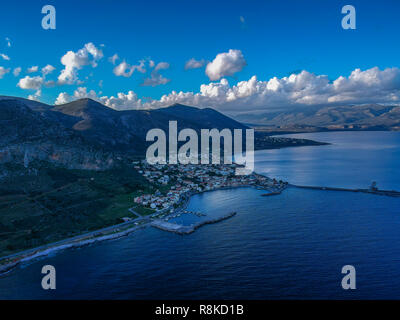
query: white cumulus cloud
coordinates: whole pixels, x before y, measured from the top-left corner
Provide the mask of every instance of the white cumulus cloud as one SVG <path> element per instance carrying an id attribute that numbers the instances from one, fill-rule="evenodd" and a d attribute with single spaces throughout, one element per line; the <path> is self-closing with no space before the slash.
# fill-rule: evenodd
<path id="1" fill-rule="evenodd" d="M 42 76 L 26 76 L 18 80 L 17 86 L 24 90 L 36 90 L 35 93 L 28 96 L 28 99 L 38 101 L 41 96 L 42 92 L 42 88 L 43 86 L 47 87 L 51 87 L 55 86 L 55 81 L 46 81 L 46 76 L 54 71 L 55 69 L 53 66 L 48 64 L 41 69 Z M 21 72 L 21 67 L 16 67 L 13 71 L 14 76 L 18 77 Z M 30 68 L 32 72 L 37 72 L 39 69 L 38 65 Z"/>
<path id="2" fill-rule="evenodd" d="M 71 101 L 71 97 L 68 93 L 64 92 L 63 92 L 59 94 L 55 101 L 55 105 L 59 105 L 67 103 Z"/>
<path id="3" fill-rule="evenodd" d="M 113 96 L 109 97 L 105 96 L 100 98 L 100 101 L 107 106 L 116 109 L 146 109 L 141 99 L 138 99 L 138 98 L 137 94 L 130 90 L 127 94 L 123 93 L 118 93 L 116 97 Z"/>
<path id="4" fill-rule="evenodd" d="M 87 43 L 84 47 L 80 49 L 76 52 L 72 51 L 68 51 L 61 59 L 61 63 L 64 65 L 64 69 L 61 72 L 58 78 L 59 84 L 73 84 L 79 81 L 77 74 L 79 70 L 85 66 L 90 65 L 93 67 L 97 67 L 97 62 L 103 58 L 103 54 L 102 50 L 98 49 L 93 43 Z"/>
<path id="5" fill-rule="evenodd" d="M 55 70 L 55 67 L 49 64 L 47 65 L 41 69 L 42 74 L 45 76 L 51 73 Z"/>
<path id="6" fill-rule="evenodd" d="M 42 94 L 41 90 L 37 90 L 34 94 L 30 95 L 28 95 L 28 99 L 30 100 L 39 101 L 39 100 L 41 96 L 41 92 Z"/>
<path id="7" fill-rule="evenodd" d="M 43 77 L 39 76 L 32 77 L 28 76 L 24 76 L 26 77 L 20 79 L 17 85 L 19 87 L 22 89 L 27 90 L 36 90 L 36 91 L 33 95 L 29 95 L 27 99 L 34 100 L 39 100 L 40 97 L 42 92 L 41 88 L 45 81 Z"/>
<path id="8" fill-rule="evenodd" d="M 68 99 L 86 96 L 96 99 L 106 105 L 115 109 L 145 109 L 160 108 L 179 103 L 201 107 L 211 107 L 230 114 L 235 114 L 249 112 L 260 112 L 273 109 L 289 110 L 298 107 L 350 104 L 377 103 L 387 103 L 400 104 L 400 68 L 389 68 L 382 70 L 375 67 L 367 70 L 356 69 L 347 76 L 341 76 L 332 82 L 326 75 L 318 75 L 305 71 L 282 78 L 274 77 L 267 80 L 260 80 L 255 76 L 245 81 L 241 81 L 231 85 L 225 77 L 219 81 L 201 85 L 198 92 L 180 92 L 174 91 L 163 96 L 159 99 L 140 99 L 133 90 L 126 93 L 119 92 L 116 96 L 104 96 L 100 97 L 93 91 L 81 90 Z M 64 95 L 60 94 L 58 100 L 65 99 Z M 166 67 L 162 64 L 159 68 Z"/>
<path id="9" fill-rule="evenodd" d="M 231 76 L 240 71 L 246 66 L 246 62 L 242 53 L 240 50 L 230 49 L 229 52 L 221 53 L 217 55 L 213 61 L 207 64 L 206 70 L 206 74 L 212 82 L 220 79 L 224 77 Z"/>
<path id="10" fill-rule="evenodd" d="M 141 74 L 146 72 L 145 65 L 145 60 L 141 60 L 138 65 L 131 65 L 125 61 L 122 62 L 113 69 L 113 72 L 116 76 L 131 77 L 134 71 L 138 70 Z"/>
<path id="11" fill-rule="evenodd" d="M 71 95 L 66 92 L 64 92 L 60 93 L 56 99 L 55 104 L 58 105 L 67 103 L 77 99 L 87 98 L 91 98 L 91 99 L 100 101 L 97 94 L 94 90 L 90 90 L 88 91 L 86 87 L 79 87 L 74 91 L 73 95 Z"/>
<path id="12" fill-rule="evenodd" d="M 43 84 L 44 79 L 40 76 L 31 77 L 29 76 L 25 76 L 25 77 L 20 79 L 17 85 L 19 87 L 22 89 L 32 89 L 39 90 Z"/>

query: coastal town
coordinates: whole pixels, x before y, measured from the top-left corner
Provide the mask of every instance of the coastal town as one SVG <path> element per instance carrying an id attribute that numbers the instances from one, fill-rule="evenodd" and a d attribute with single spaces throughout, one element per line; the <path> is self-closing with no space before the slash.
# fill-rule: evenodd
<path id="1" fill-rule="evenodd" d="M 160 187 L 154 194 L 144 194 L 134 198 L 134 203 L 139 206 L 152 209 L 156 211 L 168 212 L 172 212 L 181 205 L 183 201 L 187 200 L 188 196 L 198 193 L 220 189 L 247 186 L 251 186 L 263 189 L 267 189 L 272 192 L 279 192 L 287 186 L 286 182 L 271 179 L 265 176 L 254 173 L 247 175 L 235 175 L 235 170 L 239 165 L 235 164 L 201 165 L 163 165 L 159 164 L 153 165 L 149 165 L 146 161 L 142 161 L 135 164 L 135 169 L 147 179 L 149 183 L 160 186 Z"/>
<path id="2" fill-rule="evenodd" d="M 182 235 L 189 234 L 205 224 L 215 223 L 235 216 L 237 211 L 223 212 L 218 217 L 210 216 L 206 213 L 193 212 L 186 210 L 191 196 L 203 192 L 241 187 L 251 187 L 267 191 L 261 196 L 271 196 L 279 194 L 290 185 L 286 182 L 254 173 L 247 175 L 235 175 L 235 170 L 239 165 L 235 164 L 201 165 L 151 165 L 143 160 L 132 163 L 134 169 L 146 179 L 155 191 L 151 193 L 142 193 L 131 198 L 132 206 L 128 211 L 136 217 L 126 216 L 121 223 L 79 235 L 56 242 L 23 251 L 3 257 L 0 261 L 0 274 L 5 274 L 22 263 L 45 256 L 51 253 L 70 248 L 75 248 L 101 241 L 119 238 L 141 228 L 149 226 Z M 324 190 L 361 192 L 397 197 L 400 193 L 395 191 L 378 190 L 374 182 L 369 189 L 352 189 L 304 186 L 291 185 L 292 187 Z M 195 223 L 183 225 L 170 220 L 183 214 L 194 214 L 202 218 Z M 147 210 L 145 214 L 139 212 L 139 208 Z"/>
<path id="3" fill-rule="evenodd" d="M 152 185 L 157 187 L 154 193 L 138 195 L 131 200 L 133 207 L 128 210 L 136 217 L 127 216 L 122 223 L 80 235 L 53 243 L 30 249 L 4 257 L 0 262 L 0 274 L 8 272 L 22 262 L 48 255 L 49 253 L 68 248 L 74 248 L 100 241 L 119 238 L 147 225 L 153 226 L 162 230 L 183 234 L 189 234 L 202 225 L 221 221 L 233 217 L 237 212 L 227 212 L 218 217 L 209 217 L 196 224 L 185 226 L 168 222 L 170 219 L 185 213 L 190 213 L 200 216 L 206 216 L 206 213 L 190 212 L 186 210 L 191 196 L 195 194 L 214 190 L 241 187 L 253 187 L 268 191 L 265 195 L 278 194 L 287 187 L 288 183 L 254 173 L 247 175 L 235 175 L 235 169 L 239 166 L 235 164 L 203 165 L 149 165 L 146 160 L 133 162 L 135 169 Z M 146 209 L 150 214 L 144 215 L 138 212 L 139 207 Z"/>

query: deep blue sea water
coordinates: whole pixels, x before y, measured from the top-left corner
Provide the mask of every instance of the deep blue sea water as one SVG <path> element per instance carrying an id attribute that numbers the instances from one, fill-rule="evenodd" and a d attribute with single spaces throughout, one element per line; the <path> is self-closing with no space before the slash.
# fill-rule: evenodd
<path id="1" fill-rule="evenodd" d="M 256 171 L 274 177 L 288 181 L 293 184 L 357 188 L 366 188 L 375 180 L 378 184 L 378 188 L 390 190 L 400 190 L 400 132 L 325 132 L 323 133 L 316 133 L 288 135 L 284 137 L 302 138 L 331 143 L 332 145 L 289 148 L 274 150 L 259 151 L 256 157 Z"/>
<path id="2" fill-rule="evenodd" d="M 216 224 L 204 226 L 191 235 L 181 236 L 152 228 L 143 229 L 117 240 L 99 243 L 88 247 L 65 251 L 16 270 L 7 276 L 0 278 L 0 298 L 83 299 L 255 299 L 310 298 L 315 299 L 400 298 L 400 198 L 395 198 L 346 192 L 320 191 L 291 188 L 278 196 L 260 197 L 263 191 L 249 188 L 210 192 L 194 196 L 190 201 L 189 210 L 215 214 L 235 210 L 238 214 L 230 219 Z M 383 132 L 361 133 L 317 133 L 305 137 L 334 143 L 329 146 L 310 147 L 263 151 L 257 154 L 256 171 L 267 173 L 297 184 L 362 187 L 375 180 L 381 188 L 400 189 L 400 133 Z M 57 289 L 53 291 L 41 290 L 41 267 L 45 264 L 55 265 L 57 272 Z M 357 272 L 357 289 L 345 291 L 341 287 L 341 267 L 348 264 L 354 265 Z"/>

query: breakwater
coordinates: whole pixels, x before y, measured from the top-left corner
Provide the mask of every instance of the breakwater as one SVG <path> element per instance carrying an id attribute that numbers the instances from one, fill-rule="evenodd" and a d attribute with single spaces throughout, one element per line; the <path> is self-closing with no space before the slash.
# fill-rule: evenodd
<path id="1" fill-rule="evenodd" d="M 260 196 L 267 196 L 280 195 L 281 193 L 281 191 L 277 191 L 275 192 L 265 193 Z"/>
<path id="2" fill-rule="evenodd" d="M 385 196 L 396 197 L 400 197 L 400 193 L 399 191 L 389 190 L 369 189 L 358 189 L 344 188 L 332 187 L 312 186 L 311 186 L 290 185 L 290 186 L 298 188 L 307 189 L 319 190 L 328 191 L 338 191 L 353 192 L 357 192 L 373 194 Z"/>
<path id="3" fill-rule="evenodd" d="M 235 213 L 237 212 L 232 212 L 217 218 L 211 219 L 210 219 L 187 226 L 182 225 L 174 223 L 172 223 L 162 220 L 156 220 L 151 223 L 151 227 L 152 226 L 161 230 L 171 232 L 182 235 L 189 234 L 193 233 L 194 231 L 204 225 L 216 223 L 227 219 L 232 217 L 237 214 Z"/>

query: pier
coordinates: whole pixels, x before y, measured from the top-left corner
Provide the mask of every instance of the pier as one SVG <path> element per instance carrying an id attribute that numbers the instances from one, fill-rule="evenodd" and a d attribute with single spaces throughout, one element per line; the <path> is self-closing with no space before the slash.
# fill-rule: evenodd
<path id="1" fill-rule="evenodd" d="M 273 192 L 265 193 L 260 196 L 267 196 L 280 195 L 281 193 L 281 191 L 275 191 Z"/>
<path id="2" fill-rule="evenodd" d="M 193 233 L 194 231 L 204 225 L 216 223 L 227 219 L 232 217 L 237 214 L 235 213 L 237 212 L 232 212 L 230 213 L 214 219 L 211 219 L 200 222 L 187 226 L 182 225 L 174 223 L 172 223 L 162 220 L 156 220 L 151 223 L 151 227 L 152 226 L 161 230 L 171 232 L 182 235 L 189 234 Z"/>
<path id="3" fill-rule="evenodd" d="M 311 186 L 290 185 L 290 186 L 298 188 L 307 189 L 319 190 L 330 191 L 336 191 L 353 192 L 357 192 L 373 194 L 385 196 L 396 197 L 400 197 L 400 192 L 398 191 L 391 190 L 367 189 L 359 189 L 345 188 L 331 187 Z"/>

